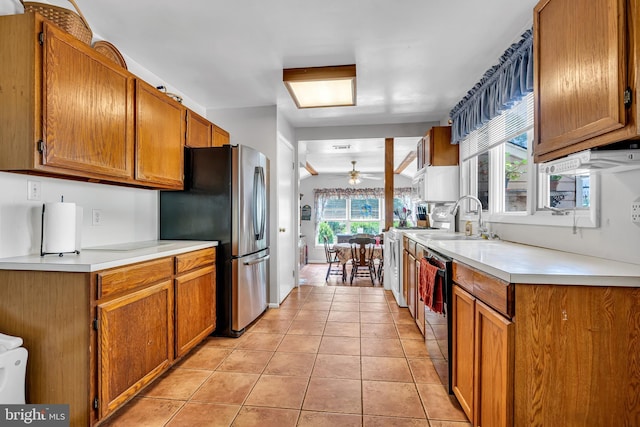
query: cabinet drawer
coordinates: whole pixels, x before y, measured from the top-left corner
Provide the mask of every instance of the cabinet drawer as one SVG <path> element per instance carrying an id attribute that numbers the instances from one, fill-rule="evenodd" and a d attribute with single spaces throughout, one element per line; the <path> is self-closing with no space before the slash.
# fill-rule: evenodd
<path id="1" fill-rule="evenodd" d="M 453 266 L 453 281 L 461 287 L 469 292 L 477 298 L 509 318 L 513 318 L 513 285 L 507 282 L 454 261 Z"/>
<path id="2" fill-rule="evenodd" d="M 416 253 L 416 242 L 412 240 L 405 236 L 403 236 L 403 246 L 405 250 L 415 257 Z"/>
<path id="3" fill-rule="evenodd" d="M 474 290 L 473 281 L 473 270 L 463 265 L 453 261 L 452 269 L 453 279 L 454 282 L 473 295 L 473 288 Z"/>
<path id="4" fill-rule="evenodd" d="M 175 256 L 175 274 L 179 274 L 205 265 L 209 265 L 215 262 L 215 248 L 204 249 Z"/>
<path id="5" fill-rule="evenodd" d="M 97 273 L 97 298 L 99 299 L 116 294 L 124 292 L 142 286 L 152 284 L 161 280 L 171 277 L 173 269 L 173 258 L 168 257 L 146 262 L 107 270 Z"/>
<path id="6" fill-rule="evenodd" d="M 511 285 L 507 282 L 474 270 L 474 295 L 479 299 L 509 318 L 513 317 L 512 300 L 513 290 Z"/>

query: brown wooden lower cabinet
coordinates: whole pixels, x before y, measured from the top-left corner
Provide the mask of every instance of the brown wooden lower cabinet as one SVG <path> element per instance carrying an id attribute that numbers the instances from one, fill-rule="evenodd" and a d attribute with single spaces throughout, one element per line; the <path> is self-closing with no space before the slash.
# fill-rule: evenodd
<path id="1" fill-rule="evenodd" d="M 514 342 L 513 337 L 514 323 L 505 318 L 496 311 L 479 301 L 476 301 L 475 319 L 474 384 L 474 417 L 476 426 L 486 426 L 505 427 L 513 425 L 513 382 Z"/>
<path id="2" fill-rule="evenodd" d="M 417 309 L 416 305 L 417 300 L 416 296 L 417 290 L 416 265 L 416 260 L 415 256 L 411 253 L 405 251 L 406 257 L 405 269 L 406 275 L 405 275 L 407 283 L 407 297 L 408 295 L 407 303 L 409 311 L 412 317 L 416 320 L 417 314 Z"/>
<path id="3" fill-rule="evenodd" d="M 98 305 L 97 309 L 98 329 L 98 368 L 99 408 L 100 416 L 104 417 L 130 398 L 167 368 L 173 359 L 172 326 L 173 293 L 170 279 L 160 283 Z"/>
<path id="4" fill-rule="evenodd" d="M 26 403 L 69 404 L 70 426 L 87 426 L 96 423 L 97 415 L 92 406 L 96 396 L 95 365 L 96 352 L 95 331 L 93 327 L 95 295 L 90 273 L 79 273 L 0 270 L 0 331 L 6 334 L 23 337 L 23 345 L 28 351 L 26 382 Z"/>
<path id="5" fill-rule="evenodd" d="M 474 406 L 473 402 L 474 394 L 474 355 L 475 347 L 474 343 L 475 331 L 475 298 L 471 295 L 464 291 L 458 286 L 454 286 L 452 292 L 453 296 L 452 307 L 453 314 L 452 337 L 452 387 L 453 391 L 469 420 L 473 420 L 473 414 Z"/>
<path id="6" fill-rule="evenodd" d="M 455 395 L 474 426 L 556 426 L 579 427 L 602 426 L 640 426 L 640 409 L 638 389 L 640 376 L 640 288 L 600 286 L 520 284 L 507 284 L 499 279 L 454 261 L 452 356 L 452 384 Z"/>
<path id="7" fill-rule="evenodd" d="M 515 379 L 515 426 L 640 426 L 640 287 L 517 285 L 516 290 Z"/>
<path id="8" fill-rule="evenodd" d="M 0 270 L 0 332 L 22 337 L 29 354 L 27 366 L 27 403 L 70 404 L 70 426 L 91 426 L 103 420 L 176 362 L 215 329 L 215 247 L 91 273 Z"/>
<path id="9" fill-rule="evenodd" d="M 415 276 L 415 300 L 416 310 L 415 321 L 419 329 L 423 336 L 425 335 L 425 303 L 420 296 L 419 288 L 420 286 L 420 260 L 424 257 L 425 247 L 419 244 L 416 244 L 416 255 L 414 260 L 415 266 L 414 270 Z"/>
<path id="10" fill-rule="evenodd" d="M 180 276 L 175 279 L 176 331 L 176 356 L 182 356 L 195 346 L 214 330 L 216 316 L 215 305 L 215 267 L 211 265 Z"/>
<path id="11" fill-rule="evenodd" d="M 465 413 L 474 426 L 513 427 L 514 330 L 515 326 L 507 314 L 512 312 L 513 296 L 512 298 L 513 285 L 455 261 L 453 267 L 453 293 L 452 367 L 452 388 Z"/>

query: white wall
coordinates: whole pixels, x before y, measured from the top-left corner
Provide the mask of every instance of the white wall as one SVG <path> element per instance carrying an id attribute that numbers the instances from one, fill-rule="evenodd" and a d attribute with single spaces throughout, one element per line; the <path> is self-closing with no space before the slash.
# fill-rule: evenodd
<path id="1" fill-rule="evenodd" d="M 59 179 L 0 172 L 0 258 L 26 255 L 39 253 L 42 204 L 46 202 L 58 202 L 63 195 L 65 202 L 73 202 L 83 208 L 83 219 L 81 229 L 81 247 L 85 247 L 134 241 L 155 240 L 158 236 L 158 222 L 157 218 L 158 196 L 157 191 L 81 182 Z M 41 185 L 41 201 L 27 200 L 27 181 L 38 181 Z M 91 226 L 91 209 L 101 209 L 101 225 Z"/>
<path id="2" fill-rule="evenodd" d="M 206 118 L 230 133 L 230 143 L 234 145 L 245 145 L 257 149 L 266 155 L 270 161 L 270 171 L 269 175 L 270 193 L 269 243 L 271 256 L 270 263 L 269 304 L 278 304 L 277 286 L 277 262 L 278 258 L 277 235 L 277 216 L 274 210 L 277 205 L 277 160 L 277 111 L 276 106 L 266 106 L 263 107 L 207 110 Z"/>
<path id="3" fill-rule="evenodd" d="M 82 241 L 80 246 L 85 247 L 135 241 L 153 240 L 158 238 L 158 191 L 84 182 L 0 172 L 0 257 L 8 257 L 39 253 L 40 247 L 40 219 L 42 203 L 59 201 L 62 194 L 65 201 L 74 202 L 83 208 Z M 124 55 L 128 70 L 153 86 L 164 85 L 168 91 L 182 96 L 184 105 L 204 116 L 206 110 L 170 83 L 153 73 L 131 58 Z M 42 186 L 42 197 L 40 201 L 27 201 L 27 180 L 40 181 Z M 0 15 L 23 13 L 18 1 L 0 2 Z M 102 213 L 102 224 L 98 226 L 91 226 L 91 209 L 100 209 Z M 94 34 L 94 40 L 102 39 L 99 34 Z"/>
<path id="4" fill-rule="evenodd" d="M 571 227 L 533 226 L 491 223 L 491 230 L 497 233 L 501 239 L 609 259 L 640 264 L 640 225 L 631 222 L 631 202 L 640 198 L 640 170 L 613 174 L 600 174 L 600 228 L 579 228 L 574 235 Z"/>
<path id="5" fill-rule="evenodd" d="M 311 206 L 311 220 L 307 221 L 301 221 L 301 227 L 300 234 L 304 236 L 308 249 L 308 259 L 310 263 L 318 262 L 325 263 L 324 247 L 315 245 L 315 225 L 314 220 L 316 212 L 314 201 L 314 194 L 313 190 L 316 188 L 348 188 L 346 173 L 344 175 L 328 174 L 322 174 L 305 178 L 300 181 L 299 192 L 303 194 L 301 201 L 301 206 L 307 205 Z M 411 179 L 400 175 L 394 175 L 394 187 L 411 187 Z M 358 186 L 362 188 L 375 188 L 384 187 L 384 181 L 382 180 L 365 180 Z M 378 176 L 383 178 L 383 173 Z M 370 174 L 369 175 L 376 176 L 376 174 Z"/>

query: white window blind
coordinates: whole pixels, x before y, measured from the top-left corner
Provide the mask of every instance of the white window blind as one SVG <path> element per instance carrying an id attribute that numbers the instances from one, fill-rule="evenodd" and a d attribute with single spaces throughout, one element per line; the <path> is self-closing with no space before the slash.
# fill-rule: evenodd
<path id="1" fill-rule="evenodd" d="M 345 220 L 347 217 L 347 199 L 329 199 L 326 203 L 323 213 L 323 220 Z"/>
<path id="2" fill-rule="evenodd" d="M 485 152 L 494 147 L 517 136 L 533 127 L 534 121 L 533 112 L 534 108 L 533 97 L 533 93 L 530 93 L 521 100 L 510 109 L 495 117 L 481 127 L 470 133 L 460 144 L 460 148 L 462 160 L 466 160 Z"/>

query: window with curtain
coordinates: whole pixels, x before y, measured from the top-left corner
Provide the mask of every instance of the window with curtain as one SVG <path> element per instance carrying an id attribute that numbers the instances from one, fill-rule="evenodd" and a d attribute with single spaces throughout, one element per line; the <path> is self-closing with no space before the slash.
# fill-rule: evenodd
<path id="1" fill-rule="evenodd" d="M 461 159 L 463 163 L 469 162 L 468 166 L 463 166 L 463 171 L 468 170 L 475 173 L 468 173 L 464 178 L 468 182 L 465 190 L 475 192 L 482 203 L 483 209 L 499 212 L 526 212 L 529 198 L 529 183 L 531 175 L 529 165 L 531 143 L 533 136 L 533 94 L 530 93 L 512 107 L 469 134 L 460 144 Z M 493 202 L 494 209 L 490 209 L 490 202 Z"/>
<path id="2" fill-rule="evenodd" d="M 576 221 L 580 221 L 580 226 L 591 227 L 596 223 L 596 211 L 591 202 L 594 196 L 592 184 L 596 178 L 588 174 L 573 176 L 547 175 L 532 161 L 533 121 L 533 93 L 526 96 L 512 107 L 469 134 L 461 141 L 460 148 L 462 167 L 462 194 L 474 194 L 481 200 L 483 208 L 488 213 L 487 220 L 495 222 L 510 222 L 574 226 Z M 466 212 L 471 213 L 470 209 L 476 206 L 469 203 Z M 570 210 L 561 215 L 556 209 Z"/>
<path id="3" fill-rule="evenodd" d="M 512 44 L 499 59 L 499 63 L 487 71 L 480 80 L 450 112 L 452 124 L 452 143 L 460 143 L 462 182 L 462 193 L 476 195 L 481 201 L 483 210 L 488 211 L 488 220 L 494 222 L 510 222 L 558 225 L 593 227 L 597 225 L 597 211 L 595 207 L 597 184 L 595 175 L 583 175 L 568 177 L 544 174 L 533 161 L 533 43 L 532 31 L 528 30 L 522 36 L 519 42 Z"/>

